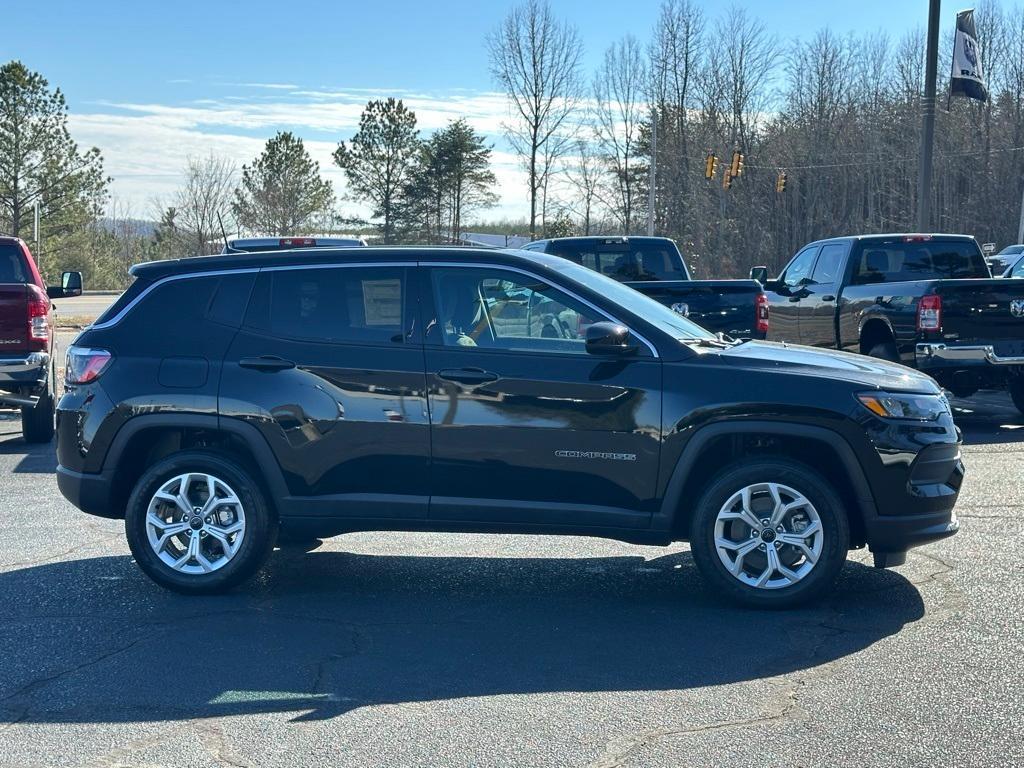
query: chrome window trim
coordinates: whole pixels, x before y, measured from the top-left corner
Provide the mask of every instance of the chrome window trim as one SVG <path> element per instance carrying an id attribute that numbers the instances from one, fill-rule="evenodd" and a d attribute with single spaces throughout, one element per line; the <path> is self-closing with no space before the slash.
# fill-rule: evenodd
<path id="1" fill-rule="evenodd" d="M 167 275 L 155 281 L 130 302 L 115 316 L 100 324 L 91 324 L 88 328 L 98 330 L 109 328 L 117 324 L 145 297 L 154 290 L 162 285 L 180 280 L 222 276 L 236 274 L 250 274 L 264 272 L 303 269 L 347 268 L 358 267 L 403 267 L 416 266 L 416 262 L 407 261 L 403 262 L 357 262 L 314 264 L 301 264 L 266 267 L 243 267 L 230 269 L 214 270 Z"/>
<path id="2" fill-rule="evenodd" d="M 629 328 L 631 333 L 648 348 L 654 358 L 659 359 L 658 351 L 653 344 L 627 324 L 620 321 L 586 299 L 576 294 L 570 290 L 530 271 L 520 268 L 501 264 L 460 262 L 418 262 L 419 266 L 445 268 L 450 267 L 459 268 L 496 269 L 514 272 L 528 276 L 566 294 L 583 304 L 609 321 Z"/>

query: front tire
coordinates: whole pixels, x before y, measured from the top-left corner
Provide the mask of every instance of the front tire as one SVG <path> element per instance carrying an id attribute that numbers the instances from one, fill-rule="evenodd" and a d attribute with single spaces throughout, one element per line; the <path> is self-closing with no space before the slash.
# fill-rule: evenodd
<path id="1" fill-rule="evenodd" d="M 871 357 L 884 360 L 895 363 L 900 363 L 900 357 L 895 342 L 890 341 L 874 345 L 869 350 L 867 355 Z"/>
<path id="2" fill-rule="evenodd" d="M 210 594 L 226 591 L 246 580 L 262 566 L 274 545 L 277 529 L 277 521 L 261 487 L 249 472 L 229 457 L 206 451 L 184 451 L 162 459 L 147 470 L 134 486 L 126 509 L 125 524 L 128 543 L 135 560 L 149 577 L 165 588 L 187 594 Z"/>
<path id="3" fill-rule="evenodd" d="M 849 547 L 849 524 L 841 501 L 825 478 L 806 465 L 784 458 L 760 458 L 737 463 L 725 468 L 711 483 L 699 499 L 691 524 L 691 549 L 696 564 L 710 586 L 735 602 L 758 608 L 787 608 L 813 601 L 831 588 L 845 561 Z"/>

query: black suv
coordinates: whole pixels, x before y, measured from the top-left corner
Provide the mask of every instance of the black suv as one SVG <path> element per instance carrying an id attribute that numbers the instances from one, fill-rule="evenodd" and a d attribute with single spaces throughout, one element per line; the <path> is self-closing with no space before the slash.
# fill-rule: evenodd
<path id="1" fill-rule="evenodd" d="M 66 393 L 58 404 L 58 483 L 63 494 L 86 513 L 125 519 L 129 546 L 141 568 L 161 585 L 184 592 L 214 592 L 237 584 L 260 568 L 278 535 L 320 537 L 361 530 L 505 532 L 594 535 L 647 545 L 687 541 L 707 581 L 745 603 L 764 606 L 795 605 L 829 588 L 851 548 L 870 546 L 877 566 L 900 565 L 908 547 L 952 535 L 959 527 L 952 511 L 963 476 L 957 432 L 946 400 L 932 379 L 903 366 L 843 353 L 761 342 L 724 342 L 675 312 L 604 275 L 555 256 L 517 251 L 367 248 L 217 256 L 140 265 L 133 285 L 95 324 L 81 333 L 68 353 Z"/>

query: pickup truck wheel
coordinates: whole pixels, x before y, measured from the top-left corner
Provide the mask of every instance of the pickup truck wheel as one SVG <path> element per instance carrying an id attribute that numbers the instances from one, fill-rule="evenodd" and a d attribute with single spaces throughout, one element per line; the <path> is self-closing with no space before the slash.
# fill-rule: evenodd
<path id="1" fill-rule="evenodd" d="M 1024 376 L 1017 376 L 1010 379 L 1008 389 L 1013 403 L 1020 413 L 1024 414 Z"/>
<path id="2" fill-rule="evenodd" d="M 52 393 L 46 392 L 34 407 L 23 407 L 21 414 L 23 439 L 28 443 L 38 444 L 51 442 L 54 432 L 55 408 L 55 400 Z"/>
<path id="3" fill-rule="evenodd" d="M 203 594 L 222 592 L 239 584 L 259 569 L 272 549 L 277 531 L 276 520 L 260 486 L 248 472 L 229 458 L 208 451 L 185 451 L 168 457 L 151 466 L 137 482 L 128 501 L 125 522 L 128 544 L 138 564 L 147 575 L 163 587 L 182 593 Z"/>
<path id="4" fill-rule="evenodd" d="M 814 599 L 830 589 L 846 558 L 849 547 L 849 525 L 842 503 L 827 481 L 812 468 L 785 458 L 767 458 L 735 464 L 722 471 L 701 496 L 693 517 L 690 540 L 692 553 L 699 570 L 711 586 L 735 601 L 751 607 L 770 608 L 791 607 Z"/>
<path id="5" fill-rule="evenodd" d="M 896 363 L 900 362 L 899 354 L 895 343 L 892 341 L 878 344 L 870 348 L 868 352 L 868 356 Z"/>

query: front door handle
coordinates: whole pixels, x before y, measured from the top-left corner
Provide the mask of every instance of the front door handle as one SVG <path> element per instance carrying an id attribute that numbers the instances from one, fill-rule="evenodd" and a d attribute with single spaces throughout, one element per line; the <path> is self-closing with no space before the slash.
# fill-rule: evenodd
<path id="1" fill-rule="evenodd" d="M 788 298 L 789 302 L 798 302 L 800 301 L 802 297 L 798 296 L 792 296 Z"/>
<path id="2" fill-rule="evenodd" d="M 276 356 L 261 356 L 255 357 L 242 358 L 237 362 L 240 367 L 269 372 L 280 371 L 295 368 L 295 363 Z"/>
<path id="3" fill-rule="evenodd" d="M 446 369 L 442 370 L 437 373 L 438 378 L 447 381 L 470 385 L 476 385 L 488 383 L 495 381 L 500 377 L 496 374 L 479 368 L 463 368 L 461 369 Z"/>

